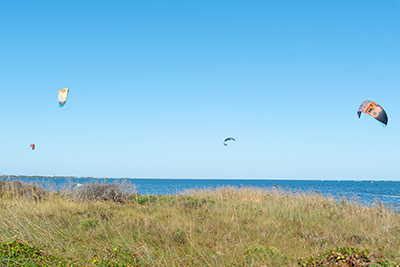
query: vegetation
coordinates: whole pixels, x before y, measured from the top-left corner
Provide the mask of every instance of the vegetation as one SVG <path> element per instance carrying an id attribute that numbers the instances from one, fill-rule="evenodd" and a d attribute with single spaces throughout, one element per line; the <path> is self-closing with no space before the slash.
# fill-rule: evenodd
<path id="1" fill-rule="evenodd" d="M 71 188 L 56 192 L 43 190 L 37 186 L 0 181 L 0 266 L 7 266 L 397 266 L 400 262 L 400 217 L 395 208 L 376 203 L 372 208 L 357 204 L 355 200 L 327 198 L 313 192 L 290 192 L 277 188 L 262 189 L 249 187 L 245 188 L 225 187 L 212 190 L 193 190 L 181 195 L 143 196 L 137 194 L 126 184 L 96 184 L 78 188 Z"/>
<path id="2" fill-rule="evenodd" d="M 62 192 L 69 197 L 70 200 L 83 202 L 92 201 L 111 201 L 119 203 L 126 203 L 129 199 L 131 197 L 132 193 L 136 191 L 136 188 L 127 182 L 123 181 L 119 183 L 109 184 L 103 183 L 90 183 L 82 185 L 78 187 L 74 186 L 70 186 L 69 190 Z"/>

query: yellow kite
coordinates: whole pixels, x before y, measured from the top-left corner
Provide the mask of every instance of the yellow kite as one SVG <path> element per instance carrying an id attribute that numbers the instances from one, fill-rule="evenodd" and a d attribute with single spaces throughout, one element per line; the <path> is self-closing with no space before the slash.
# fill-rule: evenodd
<path id="1" fill-rule="evenodd" d="M 63 107 L 65 104 L 66 103 L 69 90 L 69 88 L 64 88 L 66 89 L 61 89 L 58 94 L 58 97 L 59 107 Z"/>

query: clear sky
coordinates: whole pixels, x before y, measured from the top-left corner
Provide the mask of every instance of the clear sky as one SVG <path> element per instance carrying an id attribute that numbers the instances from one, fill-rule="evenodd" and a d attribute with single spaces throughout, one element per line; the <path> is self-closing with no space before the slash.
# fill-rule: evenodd
<path id="1" fill-rule="evenodd" d="M 1 174 L 158 178 L 223 178 L 396 180 L 400 178 L 400 0 L 310 1 L 239 1 L 235 0 L 169 1 L 72 1 L 0 1 L 0 170 Z M 390 121 L 385 129 L 366 113 L 358 120 L 357 109 L 364 100 L 374 100 L 386 110 Z M 69 99 L 63 108 L 58 108 L 57 95 L 59 89 L 70 87 Z M 222 141 L 227 137 L 237 138 L 225 148 Z M 32 143 L 37 145 L 33 152 L 28 145 Z"/>

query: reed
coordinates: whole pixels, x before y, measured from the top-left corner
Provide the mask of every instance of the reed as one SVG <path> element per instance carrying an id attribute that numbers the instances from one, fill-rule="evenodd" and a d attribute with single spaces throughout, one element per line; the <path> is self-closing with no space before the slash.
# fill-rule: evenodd
<path id="1" fill-rule="evenodd" d="M 279 188 L 223 187 L 212 190 L 207 189 L 191 190 L 179 195 L 149 196 L 141 196 L 131 192 L 124 195 L 124 201 L 116 201 L 112 198 L 72 198 L 75 193 L 68 189 L 58 192 L 48 192 L 38 199 L 19 194 L 8 194 L 4 186 L 0 192 L 0 240 L 5 244 L 17 239 L 55 257 L 64 259 L 66 264 L 81 266 L 299 266 L 301 258 L 305 259 L 323 254 L 338 248 L 353 248 L 357 250 L 368 250 L 372 261 L 393 265 L 400 262 L 400 217 L 395 209 L 377 202 L 371 207 L 364 206 L 356 199 L 325 197 L 314 192 L 291 192 Z M 118 186 L 123 193 L 123 185 L 116 185 L 112 189 L 119 192 Z"/>

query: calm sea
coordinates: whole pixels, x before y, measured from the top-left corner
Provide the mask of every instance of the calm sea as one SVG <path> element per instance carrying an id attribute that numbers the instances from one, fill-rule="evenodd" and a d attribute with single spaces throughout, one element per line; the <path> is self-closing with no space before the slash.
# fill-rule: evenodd
<path id="1" fill-rule="evenodd" d="M 211 189 L 225 186 L 270 188 L 274 186 L 279 187 L 285 190 L 298 191 L 304 191 L 302 192 L 313 191 L 327 196 L 329 195 L 338 199 L 343 196 L 350 198 L 355 197 L 368 206 L 376 201 L 391 205 L 395 205 L 398 210 L 400 210 L 400 181 L 365 181 L 333 180 L 237 180 L 192 179 L 101 179 L 41 178 L 8 178 L 11 180 L 20 180 L 24 182 L 37 183 L 46 186 L 51 185 L 56 189 L 71 186 L 75 183 L 82 183 L 80 184 L 102 182 L 111 183 L 125 181 L 135 185 L 139 194 L 144 195 L 154 194 L 158 195 L 169 194 L 178 194 L 183 192 L 188 189 Z"/>

